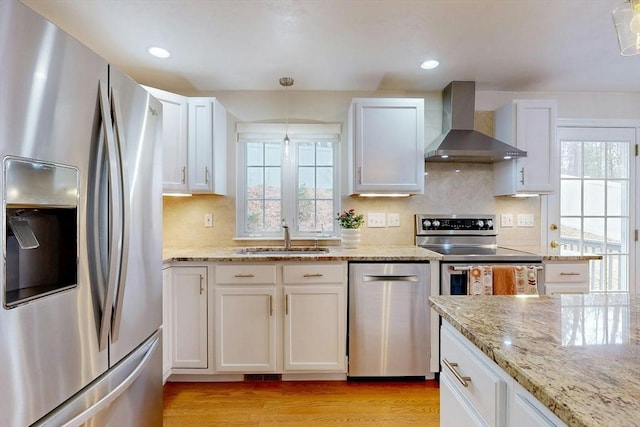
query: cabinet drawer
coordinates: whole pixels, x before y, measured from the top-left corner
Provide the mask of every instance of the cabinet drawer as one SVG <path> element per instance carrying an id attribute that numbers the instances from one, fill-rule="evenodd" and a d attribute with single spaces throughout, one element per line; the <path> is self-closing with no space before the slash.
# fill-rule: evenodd
<path id="1" fill-rule="evenodd" d="M 506 384 L 495 371 L 491 370 L 487 361 L 482 360 L 481 354 L 475 354 L 471 345 L 466 343 L 444 325 L 441 330 L 442 375 L 450 378 L 458 391 L 477 411 L 489 426 L 503 426 L 505 422 L 504 417 L 506 402 Z M 469 377 L 466 388 L 460 381 L 455 378 L 456 373 L 461 377 Z"/>
<path id="2" fill-rule="evenodd" d="M 283 266 L 283 283 L 288 284 L 321 283 L 344 283 L 346 279 L 346 264 L 330 264 L 314 263 L 312 264 L 288 265 Z"/>
<path id="3" fill-rule="evenodd" d="M 235 264 L 233 265 L 223 265 L 215 267 L 215 284 L 274 284 L 276 281 L 276 265 L 253 265 Z"/>
<path id="4" fill-rule="evenodd" d="M 566 283 L 571 282 L 589 282 L 589 274 L 588 263 L 560 263 L 558 264 L 545 264 L 545 282 L 562 282 Z"/>

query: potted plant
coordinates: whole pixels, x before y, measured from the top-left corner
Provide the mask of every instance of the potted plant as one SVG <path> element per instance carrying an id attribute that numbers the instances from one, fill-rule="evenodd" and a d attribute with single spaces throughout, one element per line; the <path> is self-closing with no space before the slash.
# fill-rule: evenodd
<path id="1" fill-rule="evenodd" d="M 338 214 L 337 219 L 341 229 L 342 246 L 346 248 L 358 248 L 360 241 L 360 228 L 364 223 L 364 215 L 356 213 L 354 209 L 350 209 Z"/>

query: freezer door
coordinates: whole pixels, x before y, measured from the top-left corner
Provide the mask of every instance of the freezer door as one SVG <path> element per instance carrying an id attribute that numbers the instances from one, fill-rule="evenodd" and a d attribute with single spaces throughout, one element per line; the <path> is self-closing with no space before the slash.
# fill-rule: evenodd
<path id="1" fill-rule="evenodd" d="M 0 57 L 3 65 L 0 75 L 0 160 L 9 155 L 69 166 L 79 171 L 78 197 L 77 260 L 71 261 L 71 268 L 77 268 L 77 285 L 65 290 L 11 306 L 5 298 L 6 284 L 7 260 L 7 217 L 3 208 L 1 239 L 3 257 L 0 261 L 0 300 L 0 382 L 2 391 L 0 401 L 0 426 L 28 426 L 52 410 L 108 369 L 108 351 L 99 352 L 97 340 L 102 303 L 100 289 L 93 289 L 87 265 L 86 232 L 87 185 L 92 149 L 101 138 L 98 93 L 99 81 L 107 80 L 107 65 L 105 61 L 45 20 L 20 2 L 0 0 Z M 5 201 L 4 173 L 0 173 L 0 187 Z"/>
<path id="2" fill-rule="evenodd" d="M 122 274 L 115 295 L 113 320 L 111 331 L 111 365 L 115 364 L 140 344 L 143 340 L 160 327 L 162 320 L 162 161 L 161 122 L 162 104 L 142 87 L 114 67 L 110 66 L 111 105 L 117 144 L 120 148 L 124 197 L 121 208 L 123 215 Z"/>
<path id="3" fill-rule="evenodd" d="M 155 427 L 162 425 L 162 378 L 157 373 L 161 371 L 162 359 L 161 332 L 157 331 L 133 353 L 124 359 L 92 384 L 47 416 L 36 423 L 31 427 L 72 427 L 83 426 L 120 427 L 124 426 Z"/>

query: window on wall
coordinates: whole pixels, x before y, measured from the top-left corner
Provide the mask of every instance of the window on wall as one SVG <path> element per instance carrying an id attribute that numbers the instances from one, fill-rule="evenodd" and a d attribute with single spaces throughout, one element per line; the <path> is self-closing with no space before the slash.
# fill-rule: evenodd
<path id="1" fill-rule="evenodd" d="M 272 238 L 279 239 L 283 236 L 283 219 L 289 224 L 291 236 L 300 238 L 336 235 L 337 231 L 334 218 L 337 211 L 339 196 L 337 181 L 338 135 L 339 125 L 290 125 L 289 142 L 285 144 L 277 125 L 259 124 L 238 124 L 238 173 L 236 233 L 238 237 Z"/>

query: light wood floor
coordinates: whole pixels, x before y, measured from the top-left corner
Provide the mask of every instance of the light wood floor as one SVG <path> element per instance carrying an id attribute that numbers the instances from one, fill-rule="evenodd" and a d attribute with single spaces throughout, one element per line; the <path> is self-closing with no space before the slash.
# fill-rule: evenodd
<path id="1" fill-rule="evenodd" d="M 164 387 L 164 427 L 221 426 L 365 426 L 420 426 L 427 427 L 439 425 L 439 390 L 436 380 L 414 382 L 350 382 L 346 381 L 302 382 L 285 381 L 281 382 L 195 383 L 167 383 Z"/>

